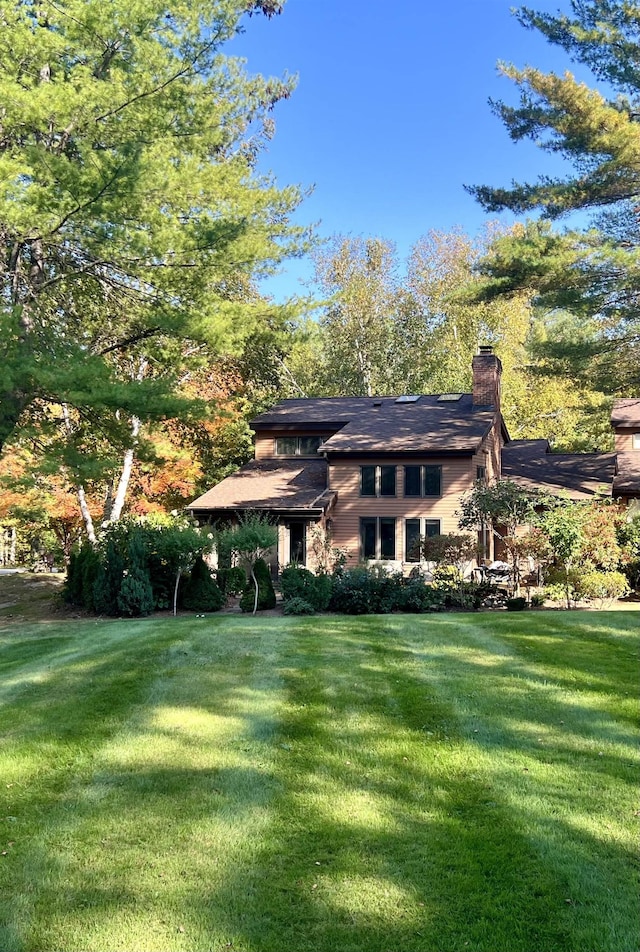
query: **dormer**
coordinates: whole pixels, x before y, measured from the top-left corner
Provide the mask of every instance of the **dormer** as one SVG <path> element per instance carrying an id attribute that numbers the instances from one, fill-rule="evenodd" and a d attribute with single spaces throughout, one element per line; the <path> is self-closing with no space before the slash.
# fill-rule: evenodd
<path id="1" fill-rule="evenodd" d="M 617 453 L 640 453 L 640 398 L 615 399 L 611 416 L 611 424 L 613 428 L 615 437 L 615 447 Z"/>

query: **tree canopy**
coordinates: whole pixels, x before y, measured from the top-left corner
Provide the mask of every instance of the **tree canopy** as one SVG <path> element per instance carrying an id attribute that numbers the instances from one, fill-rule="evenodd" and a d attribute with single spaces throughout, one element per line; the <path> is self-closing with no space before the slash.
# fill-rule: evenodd
<path id="1" fill-rule="evenodd" d="M 530 139 L 546 151 L 563 156 L 569 169 L 563 177 L 540 176 L 535 182 L 513 183 L 510 187 L 474 186 L 470 190 L 488 211 L 539 212 L 541 218 L 498 240 L 480 267 L 485 280 L 478 289 L 484 300 L 528 290 L 547 312 L 565 311 L 578 317 L 583 327 L 578 339 L 568 339 L 555 324 L 539 350 L 556 370 L 594 381 L 605 391 L 640 392 L 640 235 L 639 200 L 640 192 L 639 67 L 640 5 L 626 0 L 571 0 L 569 14 L 547 14 L 524 7 L 515 13 L 524 27 L 538 31 L 551 43 L 565 50 L 570 59 L 592 71 L 597 87 L 591 88 L 568 72 L 561 76 L 528 66 L 520 69 L 504 63 L 501 70 L 520 90 L 519 106 L 494 101 L 492 105 L 514 142 Z M 549 223 L 576 212 L 590 212 L 592 227 L 556 230 Z"/>
<path id="2" fill-rule="evenodd" d="M 83 457 L 91 446 L 87 431 L 106 433 L 111 444 L 130 445 L 132 421 L 172 415 L 187 405 L 174 397 L 185 350 L 205 342 L 215 350 L 232 349 L 257 327 L 269 308 L 251 291 L 254 279 L 300 248 L 304 232 L 288 220 L 302 195 L 296 187 L 281 188 L 256 172 L 256 157 L 273 130 L 272 107 L 291 93 L 293 82 L 248 75 L 241 60 L 222 54 L 222 47 L 240 28 L 244 13 L 276 14 L 282 5 L 274 0 L 199 0 L 189 2 L 65 0 L 58 3 L 0 0 L 0 239 L 4 256 L 0 276 L 0 448 L 29 410 L 60 428 L 71 426 Z M 66 418 L 47 409 L 58 404 L 70 410 Z"/>

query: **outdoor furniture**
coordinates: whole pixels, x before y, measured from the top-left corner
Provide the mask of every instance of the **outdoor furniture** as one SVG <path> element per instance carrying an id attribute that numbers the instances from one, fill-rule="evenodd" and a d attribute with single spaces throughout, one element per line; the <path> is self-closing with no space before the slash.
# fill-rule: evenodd
<path id="1" fill-rule="evenodd" d="M 496 561 L 487 566 L 479 566 L 473 571 L 478 581 L 496 585 L 505 584 L 510 584 L 512 581 L 512 576 L 510 568 L 507 563 L 500 561 Z"/>

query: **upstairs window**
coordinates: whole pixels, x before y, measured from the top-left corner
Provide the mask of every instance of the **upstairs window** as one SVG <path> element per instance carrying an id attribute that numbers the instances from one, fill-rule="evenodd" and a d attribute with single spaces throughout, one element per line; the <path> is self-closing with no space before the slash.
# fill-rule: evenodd
<path id="1" fill-rule="evenodd" d="M 634 450 L 640 450 L 640 433 L 634 433 L 632 439 L 632 446 Z"/>
<path id="2" fill-rule="evenodd" d="M 360 492 L 361 496 L 368 496 L 395 497 L 396 493 L 396 467 L 384 465 L 368 465 L 360 467 Z"/>
<path id="3" fill-rule="evenodd" d="M 405 466 L 404 496 L 409 497 L 440 497 L 442 493 L 442 467 L 438 465 L 430 465 L 414 466 Z"/>
<path id="4" fill-rule="evenodd" d="M 486 466 L 479 465 L 476 469 L 476 480 L 482 483 L 486 483 Z"/>
<path id="5" fill-rule="evenodd" d="M 285 437 L 277 437 L 275 443 L 275 451 L 277 456 L 312 456 L 316 455 L 322 442 L 322 438 L 315 436 L 289 436 Z"/>

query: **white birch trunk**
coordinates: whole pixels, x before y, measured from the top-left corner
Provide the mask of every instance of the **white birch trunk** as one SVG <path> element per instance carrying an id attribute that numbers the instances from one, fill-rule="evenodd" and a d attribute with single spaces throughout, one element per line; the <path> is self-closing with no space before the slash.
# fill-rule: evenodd
<path id="1" fill-rule="evenodd" d="M 87 502 L 84 487 L 81 485 L 77 487 L 77 495 L 82 516 L 84 521 L 88 539 L 92 545 L 96 545 L 97 543 L 93 521 Z"/>
<path id="2" fill-rule="evenodd" d="M 122 513 L 128 487 L 132 472 L 135 455 L 135 449 L 133 445 L 124 453 L 123 463 L 117 489 L 108 519 L 109 522 L 113 522 L 118 521 Z M 133 416 L 132 421 L 132 444 L 135 444 L 138 435 L 140 430 L 141 422 L 139 418 Z"/>

